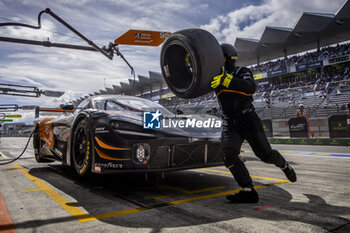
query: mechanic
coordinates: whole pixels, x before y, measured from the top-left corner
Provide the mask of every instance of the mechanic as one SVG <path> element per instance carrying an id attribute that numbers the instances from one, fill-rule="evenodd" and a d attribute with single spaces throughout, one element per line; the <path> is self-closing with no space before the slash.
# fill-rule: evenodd
<path id="1" fill-rule="evenodd" d="M 222 68 L 222 74 L 215 76 L 211 82 L 211 86 L 215 91 L 220 106 L 222 110 L 223 126 L 221 140 L 221 149 L 222 157 L 226 167 L 230 170 L 234 178 L 242 188 L 240 192 L 234 195 L 230 195 L 225 198 L 234 203 L 258 203 L 259 197 L 253 185 L 252 180 L 246 167 L 239 157 L 241 146 L 245 138 L 250 145 L 256 156 L 260 158 L 263 162 L 273 164 L 282 169 L 286 176 L 291 182 L 295 182 L 297 178 L 294 170 L 278 151 L 271 148 L 264 131 L 261 120 L 257 114 L 252 103 L 253 101 L 252 95 L 256 89 L 256 85 L 251 70 L 245 67 L 239 67 L 235 65 L 237 58 L 237 51 L 232 45 L 223 43 L 221 47 L 224 54 L 225 64 Z"/>

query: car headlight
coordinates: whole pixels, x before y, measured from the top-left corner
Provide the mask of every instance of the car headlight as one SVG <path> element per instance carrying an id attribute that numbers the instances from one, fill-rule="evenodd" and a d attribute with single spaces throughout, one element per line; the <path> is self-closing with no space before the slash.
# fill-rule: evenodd
<path id="1" fill-rule="evenodd" d="M 149 144 L 145 143 L 138 143 L 133 145 L 133 161 L 138 164 L 146 164 L 148 161 L 150 157 L 150 148 Z"/>
<path id="2" fill-rule="evenodd" d="M 120 127 L 120 123 L 117 121 L 111 121 L 111 123 L 110 124 L 113 129 L 118 129 Z"/>
<path id="3" fill-rule="evenodd" d="M 136 159 L 141 162 L 143 162 L 145 159 L 146 152 L 145 148 L 141 145 L 140 144 L 136 150 Z"/>
<path id="4" fill-rule="evenodd" d="M 116 120 L 112 121 L 111 120 L 110 125 L 111 127 L 116 130 L 123 130 L 136 131 L 138 132 L 142 130 L 142 127 L 138 125 L 130 123 L 119 121 L 114 121 Z"/>

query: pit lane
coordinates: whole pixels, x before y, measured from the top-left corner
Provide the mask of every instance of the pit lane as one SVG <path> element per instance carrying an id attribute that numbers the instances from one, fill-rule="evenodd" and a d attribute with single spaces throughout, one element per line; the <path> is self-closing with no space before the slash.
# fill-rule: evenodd
<path id="1" fill-rule="evenodd" d="M 256 204 L 248 204 L 234 205 L 227 202 L 224 196 L 238 191 L 238 187 L 225 167 L 218 167 L 166 173 L 164 180 L 161 176 L 149 174 L 147 181 L 144 174 L 114 175 L 97 175 L 83 181 L 68 169 L 61 167 L 58 163 L 46 164 L 39 164 L 34 161 L 31 143 L 28 150 L 16 163 L 0 167 L 0 191 L 11 219 L 17 232 L 47 232 L 78 231 L 91 232 L 95 231 L 116 232 L 246 232 L 350 232 L 350 204 L 349 197 L 350 189 L 348 185 L 350 181 L 350 151 L 348 147 L 274 145 L 294 167 L 298 175 L 297 183 L 288 183 L 281 171 L 273 166 L 261 162 L 253 155 L 248 147 L 244 145 L 242 154 L 260 195 L 260 202 Z M 0 147 L 0 161 L 16 157 L 27 142 L 25 138 L 3 138 Z M 0 222 L 0 230 L 11 230 L 11 224 Z"/>

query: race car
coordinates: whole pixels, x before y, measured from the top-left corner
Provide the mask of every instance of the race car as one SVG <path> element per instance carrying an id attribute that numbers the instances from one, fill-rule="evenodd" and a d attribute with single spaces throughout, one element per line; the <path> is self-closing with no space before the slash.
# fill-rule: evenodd
<path id="1" fill-rule="evenodd" d="M 36 162 L 47 162 L 60 161 L 63 165 L 70 166 L 81 176 L 85 176 L 91 173 L 144 172 L 160 172 L 223 165 L 219 152 L 220 148 L 221 121 L 218 117 L 206 115 L 194 115 L 190 116 L 180 115 L 175 115 L 162 106 L 152 101 L 132 96 L 118 95 L 100 95 L 89 97 L 81 102 L 78 107 L 74 109 L 73 105 L 65 105 L 57 111 L 61 111 L 63 115 L 46 117 L 35 125 L 33 144 Z M 156 120 L 164 124 L 152 128 L 153 124 L 145 125 L 146 114 L 153 114 L 152 121 Z M 187 124 L 192 127 L 180 127 Z"/>

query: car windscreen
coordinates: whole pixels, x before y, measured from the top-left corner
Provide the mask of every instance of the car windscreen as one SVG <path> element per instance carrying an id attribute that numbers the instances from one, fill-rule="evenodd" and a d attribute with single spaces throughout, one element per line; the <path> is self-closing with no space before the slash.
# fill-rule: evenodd
<path id="1" fill-rule="evenodd" d="M 151 111 L 156 111 L 158 110 L 164 115 L 170 116 L 174 114 L 169 111 L 162 106 L 152 101 L 139 98 L 127 98 L 113 99 L 109 99 L 107 102 L 107 108 L 110 110 L 121 110 L 138 112 Z"/>

